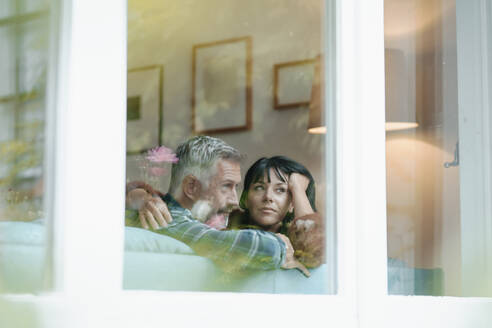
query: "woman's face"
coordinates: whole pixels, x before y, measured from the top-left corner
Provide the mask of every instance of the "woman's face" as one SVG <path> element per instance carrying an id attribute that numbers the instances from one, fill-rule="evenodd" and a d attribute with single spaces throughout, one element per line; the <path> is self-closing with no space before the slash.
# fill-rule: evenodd
<path id="1" fill-rule="evenodd" d="M 247 198 L 246 204 L 252 219 L 256 224 L 267 230 L 274 231 L 280 227 L 282 221 L 288 212 L 292 209 L 291 196 L 287 183 L 282 181 L 277 175 L 273 169 L 270 169 L 270 182 L 268 182 L 268 176 L 265 174 L 262 179 L 250 185 Z M 283 179 L 287 181 L 287 177 L 285 175 Z"/>

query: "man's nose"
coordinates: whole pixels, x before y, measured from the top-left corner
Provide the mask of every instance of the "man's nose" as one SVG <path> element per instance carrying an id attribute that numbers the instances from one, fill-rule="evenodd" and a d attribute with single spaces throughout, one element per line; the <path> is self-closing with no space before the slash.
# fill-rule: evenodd
<path id="1" fill-rule="evenodd" d="M 238 206 L 239 204 L 237 192 L 234 188 L 231 194 L 231 198 L 230 196 L 229 201 L 230 205 L 234 206 Z"/>

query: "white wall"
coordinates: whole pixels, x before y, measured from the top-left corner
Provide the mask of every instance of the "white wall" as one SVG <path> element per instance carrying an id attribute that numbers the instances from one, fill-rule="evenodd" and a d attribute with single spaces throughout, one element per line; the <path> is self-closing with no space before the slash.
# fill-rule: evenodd
<path id="1" fill-rule="evenodd" d="M 324 197 L 324 177 L 322 160 L 324 155 L 323 136 L 307 134 L 308 111 L 306 107 L 279 111 L 273 109 L 273 66 L 278 63 L 313 58 L 321 51 L 321 0 L 310 1 L 288 0 L 251 0 L 247 1 L 211 0 L 152 1 L 148 0 L 130 0 L 128 17 L 128 68 L 157 64 L 164 65 L 163 145 L 174 148 L 181 142 L 191 136 L 191 108 L 192 46 L 197 44 L 251 35 L 253 47 L 253 129 L 248 131 L 218 134 L 214 135 L 236 147 L 247 156 L 243 164 L 243 175 L 252 163 L 262 156 L 285 155 L 305 164 L 316 179 L 318 186 L 318 200 Z M 128 160 L 128 179 L 139 178 L 130 159 Z M 163 181 L 162 188 L 167 190 L 167 181 Z"/>

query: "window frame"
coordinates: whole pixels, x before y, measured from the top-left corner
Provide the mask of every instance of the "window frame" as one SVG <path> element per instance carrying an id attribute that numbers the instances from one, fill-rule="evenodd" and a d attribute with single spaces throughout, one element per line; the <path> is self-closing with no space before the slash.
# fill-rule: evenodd
<path id="1" fill-rule="evenodd" d="M 327 42 L 326 53 L 336 57 L 326 59 L 327 68 L 336 70 L 335 88 L 327 82 L 327 95 L 332 95 L 336 105 L 335 116 L 326 116 L 332 123 L 335 142 L 327 132 L 326 145 L 336 147 L 336 159 L 328 159 L 328 168 L 336 171 L 335 189 L 336 201 L 334 205 L 337 221 L 331 228 L 336 231 L 336 267 L 338 291 L 336 295 L 283 295 L 133 291 L 122 291 L 124 190 L 125 156 L 125 125 L 126 83 L 126 0 L 60 0 L 60 37 L 55 102 L 56 112 L 53 116 L 56 140 L 53 151 L 53 236 L 54 290 L 38 295 L 0 295 L 0 326 L 65 327 L 105 327 L 109 326 L 132 327 L 145 322 L 146 327 L 159 327 L 172 321 L 176 326 L 209 325 L 229 327 L 232 321 L 241 326 L 257 325 L 260 319 L 262 324 L 288 327 L 325 324 L 340 327 L 393 327 L 397 324 L 404 327 L 432 327 L 444 325 L 455 327 L 490 327 L 491 321 L 492 299 L 469 298 L 387 296 L 386 204 L 384 90 L 384 57 L 383 0 L 327 0 L 327 13 L 336 13 L 336 20 L 326 27 L 327 35 L 336 30 L 335 54 Z M 107 188 L 95 188 L 91 182 L 105 181 Z M 85 199 L 89 194 L 96 200 L 89 207 Z M 95 104 L 86 99 L 88 94 L 101 101 Z M 90 180 L 81 173 L 92 169 Z M 288 308 L 296 309 L 288 315 L 283 315 Z M 90 121 L 98 115 L 100 122 Z M 100 77 L 96 81 L 91 73 Z M 252 310 L 248 316 L 244 309 Z"/>
<path id="2" fill-rule="evenodd" d="M 488 278 L 492 276 L 492 209 L 490 202 L 492 195 L 492 133 L 492 117 L 489 112 L 492 94 L 492 56 L 490 52 L 492 43 L 492 6 L 489 1 L 481 0 L 470 3 L 461 0 L 457 0 L 457 18 L 458 76 L 458 89 L 459 125 L 460 205 L 461 217 L 467 219 L 461 221 L 462 294 L 468 296 L 483 296 L 492 294 L 492 279 Z"/>

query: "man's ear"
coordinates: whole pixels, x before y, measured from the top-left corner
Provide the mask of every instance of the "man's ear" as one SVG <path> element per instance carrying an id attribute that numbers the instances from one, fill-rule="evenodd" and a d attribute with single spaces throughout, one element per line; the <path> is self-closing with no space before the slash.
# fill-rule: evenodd
<path id="1" fill-rule="evenodd" d="M 191 175 L 188 175 L 183 179 L 182 184 L 182 189 L 185 196 L 191 200 L 195 202 L 199 199 L 201 192 L 201 183 L 195 176 Z"/>

